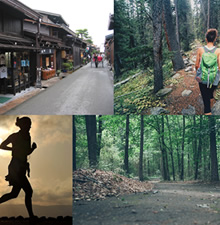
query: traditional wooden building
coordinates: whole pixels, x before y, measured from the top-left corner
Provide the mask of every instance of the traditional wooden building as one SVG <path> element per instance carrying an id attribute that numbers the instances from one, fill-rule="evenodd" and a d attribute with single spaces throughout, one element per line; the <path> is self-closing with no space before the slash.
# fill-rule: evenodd
<path id="1" fill-rule="evenodd" d="M 42 11 L 35 11 L 16 0 L 0 0 L 0 93 L 15 93 L 32 85 L 36 85 L 37 87 L 41 87 L 41 79 L 47 79 L 55 76 L 57 70 L 65 69 L 65 63 L 76 68 L 82 65 L 81 56 L 86 47 L 86 43 L 79 39 L 74 32 L 70 30 L 68 25 L 61 15 Z"/>
<path id="2" fill-rule="evenodd" d="M 111 64 L 112 68 L 114 68 L 114 34 L 108 34 L 110 35 L 106 35 L 105 40 L 105 51 L 106 57 L 110 64 Z M 114 14 L 110 14 L 109 19 L 109 21 L 108 30 L 113 30 L 114 28 Z"/>
<path id="3" fill-rule="evenodd" d="M 36 35 L 33 39 L 25 37 L 23 28 L 24 24 L 24 19 L 30 19 L 38 23 L 40 22 L 41 16 L 40 14 L 26 6 L 20 2 L 16 0 L 0 0 L 0 66 L 0 93 L 6 93 L 10 92 L 14 94 L 22 89 L 30 86 L 36 76 L 36 68 L 33 67 L 34 56 L 39 49 L 36 43 Z"/>
<path id="4" fill-rule="evenodd" d="M 66 63 L 72 64 L 75 69 L 82 65 L 81 57 L 81 53 L 86 49 L 86 43 L 79 39 L 73 31 L 69 29 L 68 25 L 62 17 L 61 15 L 53 13 L 42 11 L 36 11 L 43 16 L 41 23 L 39 43 L 41 50 L 40 66 L 42 67 L 42 73 L 44 78 L 44 74 L 49 73 L 53 70 L 55 75 L 56 70 L 63 70 L 66 68 L 63 66 Z M 25 31 L 27 35 L 33 35 L 37 32 L 37 28 L 34 21 L 25 18 L 24 28 L 24 32 Z"/>

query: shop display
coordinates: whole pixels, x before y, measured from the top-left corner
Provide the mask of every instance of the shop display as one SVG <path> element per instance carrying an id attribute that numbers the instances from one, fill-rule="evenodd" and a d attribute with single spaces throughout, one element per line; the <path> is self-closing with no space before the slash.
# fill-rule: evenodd
<path id="1" fill-rule="evenodd" d="M 2 66 L 1 68 L 0 66 L 0 79 L 7 78 L 7 67 L 6 66 Z"/>

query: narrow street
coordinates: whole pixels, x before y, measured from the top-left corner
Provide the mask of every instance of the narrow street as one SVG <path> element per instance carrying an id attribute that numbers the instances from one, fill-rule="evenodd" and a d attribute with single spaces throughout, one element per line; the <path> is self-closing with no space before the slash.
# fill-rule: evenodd
<path id="1" fill-rule="evenodd" d="M 71 74 L 66 77 L 58 82 L 53 86 L 49 88 L 6 113 L 10 115 L 23 115 L 21 114 L 30 115 L 99 115 L 109 115 L 113 114 L 113 92 L 113 74 L 109 70 L 105 62 L 104 69 L 101 64 L 97 68 L 89 63 L 85 66 Z"/>

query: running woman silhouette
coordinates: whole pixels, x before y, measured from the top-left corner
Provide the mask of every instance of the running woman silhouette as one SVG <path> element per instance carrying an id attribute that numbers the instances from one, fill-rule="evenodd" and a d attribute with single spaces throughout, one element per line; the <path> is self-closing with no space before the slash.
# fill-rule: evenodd
<path id="1" fill-rule="evenodd" d="M 29 163 L 27 161 L 27 156 L 31 154 L 37 147 L 36 143 L 31 144 L 31 137 L 29 132 L 31 127 L 31 120 L 29 117 L 25 117 L 21 118 L 17 117 L 15 125 L 19 127 L 20 131 L 16 133 L 11 134 L 6 140 L 1 143 L 0 149 L 12 151 L 12 158 L 10 163 L 8 167 L 8 175 L 6 176 L 6 180 L 12 188 L 11 192 L 4 195 L 0 198 L 0 204 L 9 200 L 17 197 L 21 189 L 23 189 L 25 193 L 25 203 L 30 219 L 35 219 L 32 208 L 32 197 L 33 191 L 31 186 L 26 176 L 26 172 L 28 172 L 28 177 L 30 171 L 29 167 Z M 7 146 L 12 143 L 12 147 Z"/>

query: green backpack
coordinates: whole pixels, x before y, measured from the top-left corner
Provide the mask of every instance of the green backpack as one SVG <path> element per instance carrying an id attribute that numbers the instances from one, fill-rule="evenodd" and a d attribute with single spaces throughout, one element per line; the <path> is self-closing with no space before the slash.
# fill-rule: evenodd
<path id="1" fill-rule="evenodd" d="M 217 55 L 213 52 L 215 52 L 217 48 L 216 47 L 211 50 L 210 50 L 205 47 L 204 46 L 204 51 L 205 51 L 202 55 L 201 66 L 200 64 L 202 75 L 201 80 L 203 81 L 201 82 L 207 84 L 207 88 L 211 88 L 217 74 L 218 70 Z"/>

